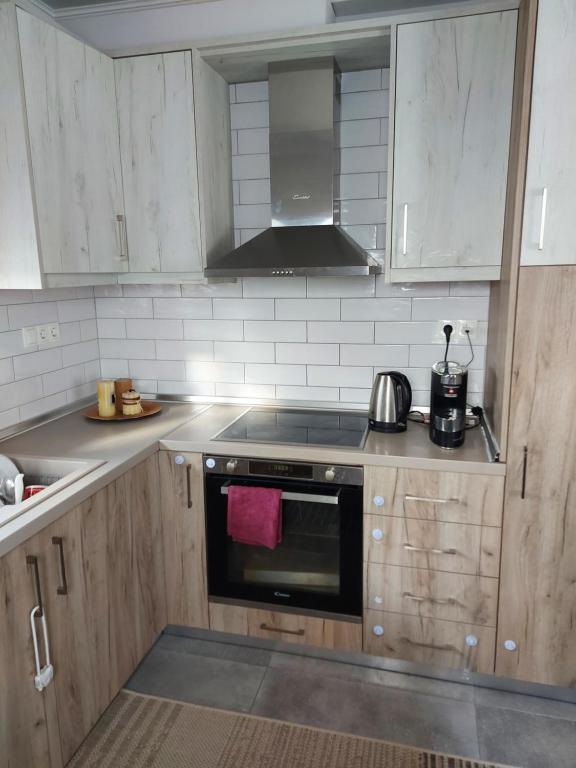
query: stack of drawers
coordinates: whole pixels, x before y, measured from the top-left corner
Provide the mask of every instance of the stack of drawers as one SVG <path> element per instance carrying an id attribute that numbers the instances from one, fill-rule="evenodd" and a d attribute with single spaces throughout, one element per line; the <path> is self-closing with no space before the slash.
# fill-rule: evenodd
<path id="1" fill-rule="evenodd" d="M 364 495 L 364 629 L 363 650 L 368 653 L 440 666 L 492 673 L 494 665 L 504 477 L 405 469 L 366 467 Z"/>

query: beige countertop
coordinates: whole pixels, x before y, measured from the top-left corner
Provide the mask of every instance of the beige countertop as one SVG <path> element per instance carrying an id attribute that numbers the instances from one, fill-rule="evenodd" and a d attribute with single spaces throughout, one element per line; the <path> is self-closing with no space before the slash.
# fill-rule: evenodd
<path id="1" fill-rule="evenodd" d="M 448 452 L 432 444 L 424 426 L 412 422 L 405 433 L 389 435 L 371 432 L 362 449 L 316 447 L 308 446 L 214 441 L 214 437 L 246 410 L 249 406 L 164 402 L 162 413 L 137 422 L 106 423 L 86 420 L 80 411 L 76 411 L 4 440 L 0 445 L 0 453 L 15 456 L 34 456 L 104 460 L 104 464 L 66 488 L 0 527 L 0 556 L 24 541 L 153 453 L 159 448 L 168 450 L 358 465 L 362 464 L 485 474 L 505 475 L 505 465 L 489 462 L 481 430 L 470 430 L 463 448 Z"/>

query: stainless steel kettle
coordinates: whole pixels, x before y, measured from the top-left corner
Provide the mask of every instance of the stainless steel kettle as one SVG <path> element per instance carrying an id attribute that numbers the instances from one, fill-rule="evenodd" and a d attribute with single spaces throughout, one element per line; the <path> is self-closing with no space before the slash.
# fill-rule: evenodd
<path id="1" fill-rule="evenodd" d="M 412 390 L 408 379 L 404 374 L 394 371 L 379 372 L 376 376 L 373 386 L 369 410 L 369 425 L 372 430 L 384 432 L 401 432 L 406 430 L 407 418 L 412 403 Z"/>

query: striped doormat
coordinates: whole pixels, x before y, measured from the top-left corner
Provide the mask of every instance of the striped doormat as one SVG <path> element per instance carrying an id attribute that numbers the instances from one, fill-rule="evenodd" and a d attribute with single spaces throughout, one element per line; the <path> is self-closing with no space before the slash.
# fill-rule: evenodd
<path id="1" fill-rule="evenodd" d="M 70 768 L 496 768 L 495 764 L 429 752 L 421 749 L 258 717 L 182 703 L 122 691 L 107 710 L 69 764 Z"/>

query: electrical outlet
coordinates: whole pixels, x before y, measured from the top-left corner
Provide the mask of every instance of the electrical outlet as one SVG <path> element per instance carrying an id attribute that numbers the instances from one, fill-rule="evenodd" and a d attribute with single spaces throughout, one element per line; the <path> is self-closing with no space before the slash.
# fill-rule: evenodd
<path id="1" fill-rule="evenodd" d="M 478 326 L 478 320 L 457 320 L 457 334 L 459 338 L 463 338 L 465 339 L 467 335 L 466 331 L 469 331 L 470 339 L 473 340 L 477 330 Z"/>
<path id="2" fill-rule="evenodd" d="M 38 345 L 38 335 L 36 326 L 31 327 L 26 327 L 22 329 L 22 333 L 23 343 L 24 348 L 29 348 Z"/>
<path id="3" fill-rule="evenodd" d="M 36 326 L 38 342 L 39 346 L 45 346 L 57 343 L 60 339 L 60 329 L 58 323 L 51 323 L 49 324 Z"/>
<path id="4" fill-rule="evenodd" d="M 437 322 L 435 337 L 435 341 L 446 342 L 446 337 L 443 329 L 447 324 L 452 326 L 453 330 L 453 336 L 456 330 L 456 325 L 455 321 L 449 320 L 441 320 Z"/>

